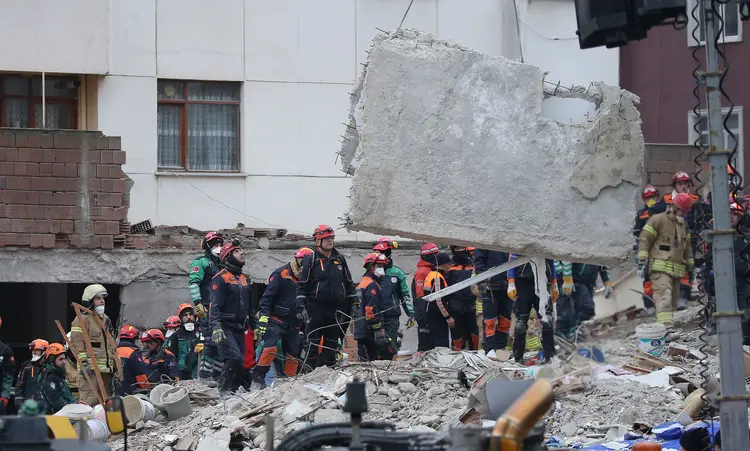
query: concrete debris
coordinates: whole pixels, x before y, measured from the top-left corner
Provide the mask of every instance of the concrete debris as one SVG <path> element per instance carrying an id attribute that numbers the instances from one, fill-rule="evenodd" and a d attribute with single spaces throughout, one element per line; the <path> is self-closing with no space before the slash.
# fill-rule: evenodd
<path id="1" fill-rule="evenodd" d="M 558 92 L 545 92 L 544 71 L 534 66 L 498 57 L 485 55 L 417 31 L 405 30 L 395 33 L 381 33 L 375 37 L 365 69 L 351 98 L 350 119 L 340 153 L 344 171 L 354 176 L 347 215 L 348 229 L 446 243 L 463 243 L 522 254 L 608 264 L 625 259 L 632 246 L 632 217 L 643 171 L 644 146 L 637 97 L 622 89 L 601 84 Z M 450 193 L 451 203 L 458 208 L 446 208 L 445 193 Z"/>

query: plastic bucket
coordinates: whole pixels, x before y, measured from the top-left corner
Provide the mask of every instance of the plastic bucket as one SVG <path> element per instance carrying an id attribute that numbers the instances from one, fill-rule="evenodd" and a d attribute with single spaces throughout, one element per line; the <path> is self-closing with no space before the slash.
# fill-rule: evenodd
<path id="1" fill-rule="evenodd" d="M 164 406 L 170 420 L 172 420 L 190 415 L 192 412 L 192 408 L 186 387 L 174 387 L 162 394 L 160 401 Z"/>
<path id="2" fill-rule="evenodd" d="M 638 349 L 654 356 L 659 356 L 664 353 L 665 347 L 666 327 L 662 324 L 656 323 L 640 324 L 635 329 L 638 342 Z"/>
<path id="3" fill-rule="evenodd" d="M 87 423 L 88 420 L 71 420 L 71 425 L 77 436 L 80 440 L 85 441 L 90 439 L 91 431 Z"/>
<path id="4" fill-rule="evenodd" d="M 155 416 L 155 408 L 151 403 L 138 396 L 131 395 L 123 397 L 123 403 L 128 421 L 128 425 L 132 426 L 141 421 L 146 421 L 153 420 Z"/>
<path id="5" fill-rule="evenodd" d="M 168 391 L 173 387 L 167 384 L 161 384 L 154 387 L 150 393 L 149 397 L 154 406 L 161 410 L 165 410 L 165 407 L 161 400 L 162 395 Z"/>
<path id="6" fill-rule="evenodd" d="M 92 419 L 85 422 L 88 427 L 89 431 L 88 439 L 97 441 L 102 442 L 106 442 L 109 437 L 109 430 L 107 426 L 106 422 L 102 421 L 98 419 Z"/>
<path id="7" fill-rule="evenodd" d="M 74 404 L 69 404 L 65 406 L 53 415 L 58 416 L 65 416 L 72 420 L 87 420 L 92 418 L 93 414 L 93 409 L 89 406 L 85 404 L 79 403 Z"/>
<path id="8" fill-rule="evenodd" d="M 106 412 L 103 406 L 101 405 L 97 405 L 93 408 L 92 417 L 93 419 L 97 419 L 106 423 Z"/>

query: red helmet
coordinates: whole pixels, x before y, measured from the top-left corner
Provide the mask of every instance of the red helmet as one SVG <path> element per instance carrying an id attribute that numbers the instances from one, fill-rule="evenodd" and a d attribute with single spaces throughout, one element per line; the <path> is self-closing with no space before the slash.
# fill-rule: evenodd
<path id="1" fill-rule="evenodd" d="M 672 200 L 673 204 L 678 208 L 684 211 L 690 211 L 692 207 L 693 201 L 690 195 L 685 193 L 677 193 Z"/>
<path id="2" fill-rule="evenodd" d="M 367 268 L 368 265 L 373 264 L 377 264 L 388 265 L 389 262 L 387 257 L 383 254 L 377 253 L 378 252 L 373 252 L 367 254 L 364 259 L 363 267 Z"/>
<path id="3" fill-rule="evenodd" d="M 307 247 L 300 247 L 295 253 L 293 258 L 297 258 L 301 259 L 306 257 L 306 256 L 314 254 L 314 252 L 311 248 Z"/>
<path id="4" fill-rule="evenodd" d="M 141 342 L 147 342 L 153 340 L 158 340 L 164 343 L 165 337 L 161 330 L 157 329 L 149 329 L 143 333 L 141 337 Z"/>
<path id="5" fill-rule="evenodd" d="M 313 235 L 313 239 L 318 240 L 326 238 L 331 237 L 335 238 L 335 233 L 332 227 L 328 225 L 322 224 L 314 229 Z"/>
<path id="6" fill-rule="evenodd" d="M 179 317 L 177 316 L 170 316 L 163 324 L 163 325 L 166 329 L 177 328 L 181 326 L 181 322 Z"/>
<path id="7" fill-rule="evenodd" d="M 392 249 L 398 249 L 398 242 L 392 240 L 386 237 L 381 237 L 376 244 L 373 245 L 373 250 L 381 252 Z"/>
<path id="8" fill-rule="evenodd" d="M 642 194 L 642 199 L 645 200 L 651 197 L 658 196 L 659 196 L 659 192 L 658 191 L 655 187 L 651 185 L 648 185 L 643 189 Z"/>
<path id="9" fill-rule="evenodd" d="M 731 164 L 728 164 L 727 167 L 727 172 L 730 177 L 736 174 L 736 173 L 734 169 Z"/>
<path id="10" fill-rule="evenodd" d="M 41 339 L 34 339 L 29 345 L 29 349 L 32 351 L 38 350 L 42 351 L 46 350 L 49 345 L 48 341 Z"/>
<path id="11" fill-rule="evenodd" d="M 439 249 L 437 245 L 433 243 L 427 243 L 421 247 L 421 255 L 424 256 L 435 254 L 439 253 Z"/>
<path id="12" fill-rule="evenodd" d="M 130 325 L 126 324 L 121 329 L 119 333 L 119 339 L 128 339 L 132 340 L 138 337 L 138 333 L 139 333 L 138 329 Z"/>
<path id="13" fill-rule="evenodd" d="M 239 249 L 241 244 L 239 240 L 235 239 L 230 242 L 223 245 L 220 252 L 220 261 L 225 262 L 227 258 L 234 250 Z"/>
<path id="14" fill-rule="evenodd" d="M 730 202 L 730 211 L 733 213 L 741 215 L 744 214 L 744 208 L 741 204 L 736 202 L 732 202 L 731 204 Z"/>
<path id="15" fill-rule="evenodd" d="M 224 245 L 224 239 L 221 233 L 213 231 L 207 233 L 204 237 L 201 242 L 201 247 L 205 250 L 210 250 L 213 246 L 213 242 L 218 241 L 220 245 Z"/>
<path id="16" fill-rule="evenodd" d="M 673 187 L 677 182 L 683 181 L 686 181 L 692 183 L 691 177 L 686 172 L 682 171 L 679 171 L 673 175 L 672 179 L 672 183 Z"/>
<path id="17" fill-rule="evenodd" d="M 188 309 L 192 310 L 194 314 L 195 309 L 193 305 L 189 303 L 182 303 L 178 308 L 177 317 L 178 321 L 179 321 L 184 311 Z M 174 317 L 170 317 L 170 320 L 172 318 Z"/>

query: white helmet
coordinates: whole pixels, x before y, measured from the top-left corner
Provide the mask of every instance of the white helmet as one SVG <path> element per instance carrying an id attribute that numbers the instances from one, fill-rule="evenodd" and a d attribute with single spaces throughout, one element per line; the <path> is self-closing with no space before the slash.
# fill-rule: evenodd
<path id="1" fill-rule="evenodd" d="M 107 290 L 103 285 L 99 284 L 93 284 L 89 285 L 84 289 L 82 297 L 82 301 L 87 302 L 91 302 L 97 295 L 101 295 L 103 297 L 107 297 Z"/>

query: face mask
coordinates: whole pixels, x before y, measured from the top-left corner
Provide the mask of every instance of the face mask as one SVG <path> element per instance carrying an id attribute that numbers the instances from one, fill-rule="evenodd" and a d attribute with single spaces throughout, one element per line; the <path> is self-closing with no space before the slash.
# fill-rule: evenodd
<path id="1" fill-rule="evenodd" d="M 95 307 L 95 312 L 101 317 L 103 317 L 105 313 L 105 307 L 104 305 L 100 305 L 100 306 Z"/>
<path id="2" fill-rule="evenodd" d="M 377 267 L 374 271 L 374 275 L 377 277 L 383 277 L 385 274 L 385 269 L 381 267 Z"/>
<path id="3" fill-rule="evenodd" d="M 213 255 L 217 257 L 221 254 L 220 253 L 221 248 L 219 247 L 215 247 L 211 249 L 212 256 Z"/>
<path id="4" fill-rule="evenodd" d="M 684 217 L 680 216 L 676 216 L 679 223 L 684 224 L 685 221 Z"/>
<path id="5" fill-rule="evenodd" d="M 174 334 L 175 331 L 171 329 L 170 329 L 166 331 L 165 337 L 167 338 Z"/>
<path id="6" fill-rule="evenodd" d="M 31 357 L 31 361 L 34 362 L 39 361 L 37 360 L 41 359 L 41 355 L 34 355 Z"/>
<path id="7" fill-rule="evenodd" d="M 191 322 L 192 323 L 185 323 L 184 326 L 185 330 L 189 331 L 190 332 L 194 331 L 195 327 L 195 324 Z"/>

